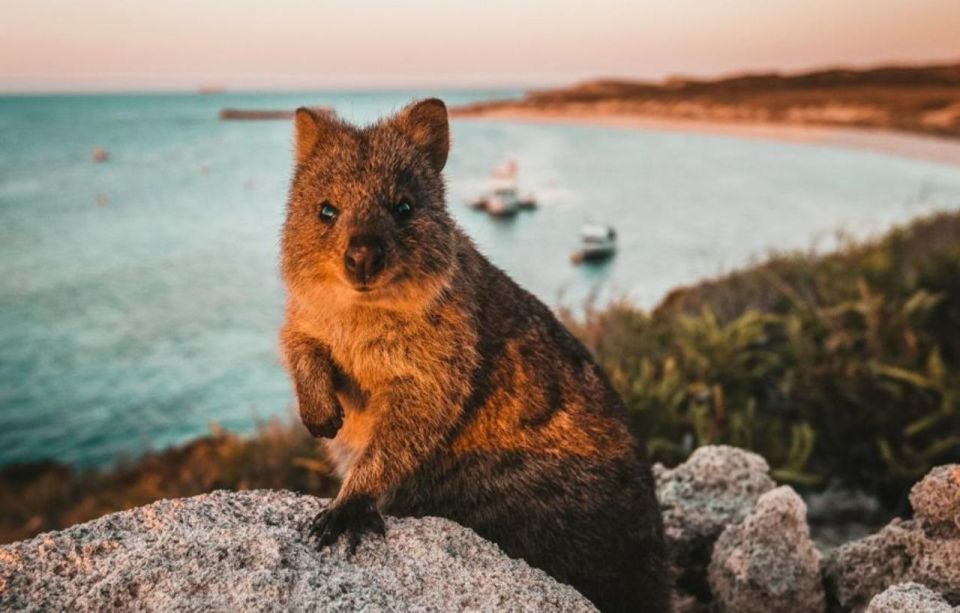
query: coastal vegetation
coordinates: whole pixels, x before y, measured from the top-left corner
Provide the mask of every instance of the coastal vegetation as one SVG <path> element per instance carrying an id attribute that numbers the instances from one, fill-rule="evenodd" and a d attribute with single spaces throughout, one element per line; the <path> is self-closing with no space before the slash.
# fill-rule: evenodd
<path id="1" fill-rule="evenodd" d="M 908 488 L 931 468 L 960 458 L 960 211 L 925 217 L 871 242 L 852 244 L 826 255 L 809 252 L 779 254 L 754 267 L 675 291 L 650 313 L 623 301 L 579 314 L 560 312 L 567 324 L 590 348 L 626 401 L 631 428 L 646 441 L 649 458 L 675 466 L 703 444 L 731 444 L 758 452 L 770 462 L 774 479 L 803 488 L 821 488 L 835 481 L 879 495 L 892 509 L 904 504 Z M 242 437 L 217 430 L 183 447 L 153 453 L 107 470 L 80 471 L 52 462 L 0 468 L 0 542 L 8 542 L 163 498 L 188 496 L 218 489 L 283 488 L 323 495 L 335 492 L 336 483 L 317 445 L 292 418 L 261 425 L 254 436 Z"/>
<path id="2" fill-rule="evenodd" d="M 622 80 L 596 80 L 562 88 L 529 92 L 520 99 L 474 103 L 453 110 L 454 116 L 473 116 L 534 113 L 540 115 L 595 116 L 620 115 L 667 119 L 778 123 L 890 129 L 960 138 L 960 64 L 925 66 L 893 66 L 864 70 L 842 69 L 823 70 L 794 75 L 770 74 L 746 74 L 711 80 L 673 78 L 659 83 Z"/>
<path id="3" fill-rule="evenodd" d="M 122 461 L 111 469 L 80 471 L 56 462 L 44 462 L 6 466 L 0 470 L 0 542 L 9 542 L 27 538 L 37 533 L 89 520 L 111 512 L 133 508 L 161 499 L 191 496 L 219 489 L 238 490 L 266 488 L 285 489 L 322 495 L 335 494 L 336 486 L 330 466 L 318 451 L 317 444 L 297 421 L 289 418 L 259 425 L 254 436 L 243 437 L 212 427 L 209 434 L 182 446 L 147 454 L 135 461 Z"/>
<path id="4" fill-rule="evenodd" d="M 651 457 L 673 466 L 700 445 L 725 443 L 757 451 L 768 460 L 778 481 L 819 487 L 833 480 L 880 495 L 889 505 L 901 504 L 910 485 L 934 466 L 960 458 L 960 213 L 941 213 L 894 230 L 874 243 L 852 244 L 833 254 L 794 253 L 779 255 L 758 266 L 672 293 L 651 314 L 625 304 L 589 310 L 583 319 L 567 317 L 570 327 L 590 347 L 624 398 L 634 431 L 646 438 Z"/>

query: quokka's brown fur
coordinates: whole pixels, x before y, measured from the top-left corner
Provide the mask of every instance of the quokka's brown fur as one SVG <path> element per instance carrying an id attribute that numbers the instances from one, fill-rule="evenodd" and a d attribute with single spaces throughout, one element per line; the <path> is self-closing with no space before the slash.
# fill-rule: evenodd
<path id="1" fill-rule="evenodd" d="M 328 114 L 300 108 L 296 116 L 296 162 L 282 244 L 282 269 L 288 288 L 286 320 L 281 332 L 282 350 L 295 387 L 301 419 L 315 436 L 322 436 L 344 482 L 337 497 L 313 522 L 312 533 L 322 547 L 346 533 L 353 546 L 365 531 L 384 532 L 380 512 L 403 516 L 442 516 L 468 526 L 503 549 L 575 587 L 605 611 L 666 611 L 669 605 L 661 521 L 649 467 L 639 459 L 640 449 L 625 426 L 623 404 L 589 354 L 541 303 L 483 257 L 453 221 L 446 208 L 442 175 L 450 143 L 446 110 L 442 102 L 433 98 L 409 106 L 390 119 L 359 129 Z"/>

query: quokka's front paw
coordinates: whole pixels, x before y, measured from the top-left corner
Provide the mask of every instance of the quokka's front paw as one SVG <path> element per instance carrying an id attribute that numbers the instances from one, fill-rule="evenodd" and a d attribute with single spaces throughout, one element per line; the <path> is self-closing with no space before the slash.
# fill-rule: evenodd
<path id="1" fill-rule="evenodd" d="M 300 398 L 298 402 L 301 421 L 313 437 L 334 438 L 343 424 L 343 410 L 336 398 L 330 398 L 323 401 Z"/>
<path id="2" fill-rule="evenodd" d="M 385 536 L 385 524 L 372 499 L 368 498 L 354 498 L 339 503 L 335 501 L 331 503 L 314 517 L 309 528 L 309 535 L 316 543 L 318 549 L 322 549 L 327 546 L 334 543 L 343 534 L 347 534 L 350 553 L 354 553 L 364 534 L 370 532 Z"/>

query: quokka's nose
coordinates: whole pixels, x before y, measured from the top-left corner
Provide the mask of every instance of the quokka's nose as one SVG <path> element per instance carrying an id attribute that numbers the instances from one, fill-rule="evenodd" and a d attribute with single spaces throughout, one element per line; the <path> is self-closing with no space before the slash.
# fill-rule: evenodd
<path id="1" fill-rule="evenodd" d="M 365 236 L 358 236 L 351 238 L 344 259 L 345 269 L 355 282 L 361 284 L 366 284 L 384 268 L 385 260 L 385 249 L 383 241 L 379 237 Z"/>

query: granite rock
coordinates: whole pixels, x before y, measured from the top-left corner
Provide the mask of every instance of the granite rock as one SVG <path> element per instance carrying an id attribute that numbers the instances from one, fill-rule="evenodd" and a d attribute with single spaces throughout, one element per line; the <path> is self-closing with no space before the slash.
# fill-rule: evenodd
<path id="1" fill-rule="evenodd" d="M 946 538 L 960 538 L 960 464 L 950 464 L 936 467 L 912 487 L 909 498 L 916 517 L 922 521 L 924 528 L 929 534 Z"/>
<path id="2" fill-rule="evenodd" d="M 701 602 L 709 602 L 710 596 L 707 578 L 707 570 L 714 542 L 728 525 L 739 522 L 750 512 L 759 496 L 776 486 L 768 474 L 769 466 L 761 456 L 738 448 L 727 446 L 704 446 L 694 451 L 687 461 L 673 469 L 667 469 L 659 465 L 654 466 L 658 497 L 663 514 L 665 534 L 678 600 L 688 602 L 691 595 Z"/>
<path id="3" fill-rule="evenodd" d="M 935 613 L 955 613 L 960 610 L 952 607 L 938 594 L 921 584 L 909 582 L 895 585 L 888 588 L 873 598 L 866 609 L 866 613 L 901 613 L 912 612 Z"/>
<path id="4" fill-rule="evenodd" d="M 806 506 L 798 494 L 789 486 L 781 486 L 760 496 L 754 508 L 741 523 L 728 526 L 715 543 L 709 568 L 709 577 L 714 610 L 744 613 L 765 613 L 771 611 L 790 611 L 798 613 L 818 613 L 824 611 L 826 605 L 820 574 L 820 556 L 811 538 L 806 519 Z"/>
<path id="5" fill-rule="evenodd" d="M 936 467 L 912 489 L 910 498 L 915 510 L 915 518 L 910 520 L 895 519 L 877 533 L 834 549 L 825 559 L 824 574 L 829 592 L 842 607 L 856 611 L 864 610 L 874 596 L 894 585 L 906 582 L 915 582 L 923 585 L 944 597 L 952 605 L 960 605 L 960 536 L 951 527 L 957 503 L 956 465 Z"/>
<path id="6" fill-rule="evenodd" d="M 0 610 L 285 611 L 475 610 L 595 611 L 582 595 L 522 561 L 507 557 L 498 547 L 458 524 L 440 518 L 406 519 L 387 518 L 387 538 L 367 536 L 352 556 L 343 542 L 318 552 L 305 536 L 304 524 L 321 508 L 321 500 L 288 492 L 265 491 L 217 492 L 192 498 L 163 501 L 0 547 Z"/>

